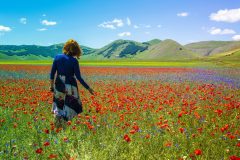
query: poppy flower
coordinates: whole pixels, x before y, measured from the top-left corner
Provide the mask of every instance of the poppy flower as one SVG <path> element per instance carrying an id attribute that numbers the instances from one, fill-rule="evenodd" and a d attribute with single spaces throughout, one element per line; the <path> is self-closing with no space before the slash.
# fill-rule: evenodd
<path id="1" fill-rule="evenodd" d="M 238 157 L 234 155 L 229 157 L 230 159 L 231 160 L 240 160 L 240 157 Z"/>
<path id="2" fill-rule="evenodd" d="M 130 133 L 133 134 L 137 131 L 134 130 L 131 130 Z"/>
<path id="3" fill-rule="evenodd" d="M 124 139 L 126 142 L 130 142 L 131 141 L 130 137 L 126 134 L 124 135 Z"/>
<path id="4" fill-rule="evenodd" d="M 51 159 L 52 159 L 59 157 L 55 154 L 50 154 L 48 158 Z"/>
<path id="5" fill-rule="evenodd" d="M 67 124 L 69 126 L 73 123 L 70 121 L 68 121 Z"/>
<path id="6" fill-rule="evenodd" d="M 182 134 L 184 132 L 184 128 L 180 128 L 179 130 Z"/>
<path id="7" fill-rule="evenodd" d="M 147 139 L 151 138 L 150 137 L 150 134 L 148 134 L 144 137 Z"/>
<path id="8" fill-rule="evenodd" d="M 46 141 L 44 144 L 44 146 L 49 146 L 50 144 L 50 142 Z"/>
<path id="9" fill-rule="evenodd" d="M 238 142 L 236 146 L 239 147 L 240 147 L 240 142 Z"/>
<path id="10" fill-rule="evenodd" d="M 195 155 L 201 155 L 202 153 L 203 152 L 199 149 L 197 149 L 194 151 Z"/>
<path id="11" fill-rule="evenodd" d="M 37 154 L 42 154 L 43 150 L 42 148 L 38 148 L 36 151 Z"/>
<path id="12" fill-rule="evenodd" d="M 49 130 L 47 129 L 46 129 L 43 131 L 47 134 L 49 134 Z"/>

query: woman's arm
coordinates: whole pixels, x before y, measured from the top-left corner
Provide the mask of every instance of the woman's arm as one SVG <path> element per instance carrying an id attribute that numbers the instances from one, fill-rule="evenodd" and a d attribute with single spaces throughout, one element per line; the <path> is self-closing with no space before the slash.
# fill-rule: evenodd
<path id="1" fill-rule="evenodd" d="M 74 69 L 74 73 L 76 77 L 83 86 L 88 90 L 90 89 L 90 88 L 86 82 L 82 79 L 79 67 L 79 64 L 77 60 L 75 58 Z"/>
<path id="2" fill-rule="evenodd" d="M 53 87 L 55 74 L 57 70 L 56 57 L 55 57 L 53 62 L 50 74 L 50 91 L 53 91 Z"/>

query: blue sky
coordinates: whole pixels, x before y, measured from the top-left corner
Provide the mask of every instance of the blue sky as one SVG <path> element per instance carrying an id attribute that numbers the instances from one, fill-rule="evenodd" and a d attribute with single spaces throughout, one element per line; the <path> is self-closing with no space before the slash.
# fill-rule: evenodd
<path id="1" fill-rule="evenodd" d="M 240 40 L 240 1 L 236 0 L 213 0 L 209 1 L 201 0 L 113 0 L 7 0 L 0 0 L 0 44 L 27 44 L 48 45 L 65 42 L 68 38 L 75 38 L 80 44 L 95 48 L 99 48 L 109 43 L 114 40 L 121 39 L 125 39 L 134 40 L 142 42 L 157 38 L 162 40 L 170 38 L 175 40 L 182 44 L 186 44 L 191 42 L 207 40 Z"/>

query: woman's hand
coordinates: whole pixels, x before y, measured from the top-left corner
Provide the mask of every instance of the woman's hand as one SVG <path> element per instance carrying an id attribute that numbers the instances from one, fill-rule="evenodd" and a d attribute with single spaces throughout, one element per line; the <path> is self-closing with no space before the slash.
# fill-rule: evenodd
<path id="1" fill-rule="evenodd" d="M 53 86 L 54 82 L 53 80 L 50 80 L 50 87 L 49 88 L 50 92 L 53 92 L 54 90 Z"/>
<path id="2" fill-rule="evenodd" d="M 50 88 L 49 86 L 49 91 L 52 92 L 54 92 L 54 88 L 51 86 Z"/>
<path id="3" fill-rule="evenodd" d="M 89 88 L 88 90 L 93 96 L 94 94 L 94 90 L 91 88 Z"/>

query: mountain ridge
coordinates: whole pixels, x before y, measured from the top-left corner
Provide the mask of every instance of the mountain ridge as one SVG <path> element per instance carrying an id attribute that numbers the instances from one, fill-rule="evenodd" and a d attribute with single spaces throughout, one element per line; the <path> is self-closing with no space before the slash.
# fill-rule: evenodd
<path id="1" fill-rule="evenodd" d="M 129 59 L 152 60 L 180 60 L 197 59 L 201 57 L 221 57 L 228 56 L 228 60 L 233 54 L 226 54 L 232 51 L 240 49 L 240 41 L 203 41 L 191 43 L 183 45 L 171 39 L 159 40 L 161 39 L 153 39 L 149 41 L 145 42 L 139 42 L 131 40 L 127 40 L 119 39 L 108 44 L 98 49 L 93 48 L 81 45 L 83 52 L 83 59 L 91 60 L 94 59 L 98 60 L 107 59 Z M 57 54 L 62 53 L 62 49 L 65 43 L 59 43 L 48 46 L 30 45 L 0 45 L 0 59 L 4 60 L 11 59 L 49 59 L 53 58 Z M 235 57 L 239 54 L 234 54 Z"/>

